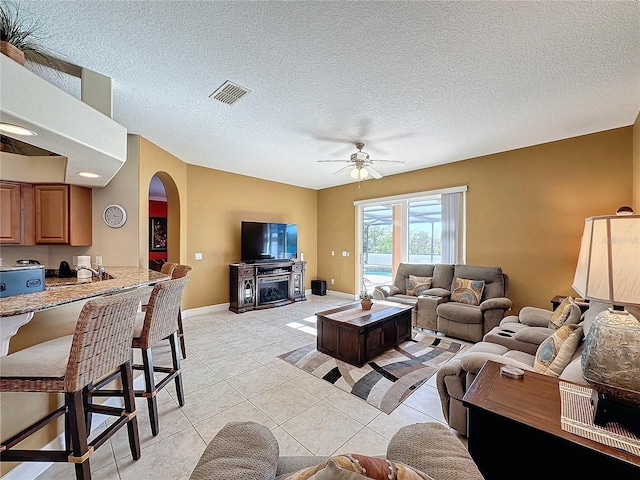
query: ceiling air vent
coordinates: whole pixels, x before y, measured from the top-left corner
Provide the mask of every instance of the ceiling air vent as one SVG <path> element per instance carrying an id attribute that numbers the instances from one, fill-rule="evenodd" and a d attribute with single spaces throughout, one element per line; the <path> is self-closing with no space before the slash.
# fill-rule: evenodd
<path id="1" fill-rule="evenodd" d="M 226 81 L 215 91 L 208 97 L 213 98 L 221 102 L 229 105 L 233 105 L 239 101 L 245 96 L 251 92 L 247 89 L 232 82 Z"/>

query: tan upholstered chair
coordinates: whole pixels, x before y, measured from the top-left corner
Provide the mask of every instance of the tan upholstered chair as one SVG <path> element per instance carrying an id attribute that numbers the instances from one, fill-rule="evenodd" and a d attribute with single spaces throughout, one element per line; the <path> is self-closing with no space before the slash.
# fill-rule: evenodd
<path id="1" fill-rule="evenodd" d="M 179 339 L 182 357 L 186 359 L 186 347 L 185 343 L 182 316 L 182 310 L 180 309 L 178 313 L 178 339 Z M 186 276 L 192 269 L 192 267 L 188 265 L 184 265 L 176 265 L 172 271 L 172 278 L 180 278 Z"/>
<path id="2" fill-rule="evenodd" d="M 498 325 L 512 306 L 512 302 L 507 296 L 508 292 L 509 278 L 500 267 L 489 267 L 457 264 L 454 268 L 453 281 L 451 288 L 452 295 L 447 302 L 439 304 L 436 309 L 437 321 L 437 331 L 451 337 L 455 337 L 473 342 L 480 342 L 485 334 Z M 484 281 L 484 286 L 479 305 L 471 305 L 455 301 L 451 301 L 455 294 L 454 289 L 457 278 Z"/>
<path id="3" fill-rule="evenodd" d="M 470 387 L 484 363 L 489 360 L 527 370 L 533 370 L 537 348 L 533 351 L 533 347 L 537 341 L 539 346 L 548 337 L 551 330 L 541 326 L 545 316 L 549 319 L 544 310 L 525 307 L 520 311 L 521 320 L 530 324 L 514 322 L 517 317 L 506 317 L 498 328 L 513 337 L 497 335 L 500 330 L 495 330 L 486 335 L 484 340 L 471 346 L 441 366 L 436 375 L 436 386 L 439 394 L 444 417 L 451 428 L 466 436 L 468 427 L 468 411 L 463 402 L 463 397 Z M 584 344 L 581 343 L 558 378 L 574 383 L 585 384 L 582 374 L 581 359 Z M 583 337 L 587 334 L 594 318 L 602 311 L 607 309 L 610 305 L 598 302 L 591 302 L 589 308 L 582 317 Z M 576 318 L 570 318 L 567 322 L 574 322 Z M 569 315 L 577 315 L 575 310 Z M 576 312 L 579 316 L 579 307 Z"/>
<path id="4" fill-rule="evenodd" d="M 278 441 L 268 427 L 254 422 L 229 422 L 218 432 L 208 445 L 191 475 L 189 480 L 270 479 L 319 464 L 328 457 L 316 456 L 279 456 L 279 448 Z M 437 422 L 426 422 L 403 426 L 393 435 L 388 444 L 385 458 L 391 461 L 404 463 L 426 474 L 431 478 L 442 480 L 483 480 L 482 476 L 463 443 L 445 426 Z M 341 472 L 329 477 L 326 470 L 322 478 L 354 478 L 356 474 L 350 475 L 346 472 Z M 359 479 L 365 475 L 357 475 Z"/>
<path id="5" fill-rule="evenodd" d="M 16 352 L 0 359 L 0 391 L 5 392 L 64 393 L 64 405 L 12 437 L 1 441 L 0 455 L 1 461 L 36 462 L 74 462 L 77 479 L 91 479 L 91 472 L 89 460 L 95 449 L 99 447 L 121 427 L 127 426 L 131 452 L 135 461 L 140 457 L 140 450 L 130 358 L 131 345 L 136 316 L 142 292 L 137 290 L 88 300 L 80 313 L 74 334 L 50 340 Z M 114 372 L 121 379 L 123 387 L 124 407 L 118 408 L 83 402 L 83 395 L 89 385 Z M 63 414 L 65 418 L 65 446 L 63 450 L 22 450 L 13 447 Z M 116 420 L 90 442 L 88 436 L 89 426 L 86 421 L 92 412 L 115 416 Z"/>

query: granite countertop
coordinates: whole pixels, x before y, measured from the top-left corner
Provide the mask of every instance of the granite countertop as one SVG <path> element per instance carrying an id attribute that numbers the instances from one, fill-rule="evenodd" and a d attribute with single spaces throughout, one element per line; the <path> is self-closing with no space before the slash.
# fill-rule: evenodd
<path id="1" fill-rule="evenodd" d="M 170 279 L 171 275 L 166 275 L 156 271 L 141 267 L 113 266 L 104 269 L 112 278 L 107 280 L 97 281 L 86 281 L 74 282 L 69 278 L 61 279 L 45 278 L 46 291 L 11 296 L 0 299 L 0 317 L 12 316 L 42 310 L 80 300 L 107 294 L 115 293 L 129 288 L 148 285 Z M 60 285 L 62 279 L 64 284 Z"/>

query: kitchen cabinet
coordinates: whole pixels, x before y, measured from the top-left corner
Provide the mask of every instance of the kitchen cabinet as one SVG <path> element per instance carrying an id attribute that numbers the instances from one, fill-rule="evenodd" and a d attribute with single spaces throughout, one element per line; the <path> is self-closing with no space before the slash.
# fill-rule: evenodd
<path id="1" fill-rule="evenodd" d="M 0 182 L 0 244 L 11 245 L 35 245 L 34 220 L 34 193 L 32 185 L 4 182 Z"/>
<path id="2" fill-rule="evenodd" d="M 35 201 L 35 244 L 65 244 L 75 246 L 81 246 L 92 245 L 92 189 L 75 185 L 67 185 L 59 184 L 57 185 L 34 185 Z"/>

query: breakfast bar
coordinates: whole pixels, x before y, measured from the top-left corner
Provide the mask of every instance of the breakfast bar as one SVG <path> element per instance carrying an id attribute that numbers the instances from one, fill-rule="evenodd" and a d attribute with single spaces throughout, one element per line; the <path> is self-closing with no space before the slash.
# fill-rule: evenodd
<path id="1" fill-rule="evenodd" d="M 160 281 L 169 280 L 171 276 L 146 268 L 131 266 L 113 266 L 104 268 L 108 275 L 107 280 L 93 281 L 84 281 L 54 278 L 45 278 L 45 291 L 10 296 L 0 299 L 0 356 L 8 355 L 10 338 L 16 334 L 19 328 L 27 323 L 32 319 L 35 312 L 44 310 L 82 300 L 86 300 L 94 297 L 121 292 L 128 289 L 152 285 Z"/>

